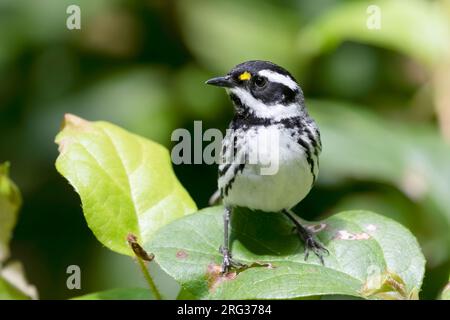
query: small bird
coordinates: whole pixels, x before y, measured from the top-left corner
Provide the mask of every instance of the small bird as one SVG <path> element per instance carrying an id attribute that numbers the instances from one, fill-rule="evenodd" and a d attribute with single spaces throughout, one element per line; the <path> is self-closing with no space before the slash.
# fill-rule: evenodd
<path id="1" fill-rule="evenodd" d="M 235 114 L 223 140 L 219 167 L 218 190 L 224 205 L 224 242 L 220 249 L 223 256 L 222 273 L 228 272 L 233 268 L 241 268 L 243 264 L 232 259 L 229 243 L 229 226 L 233 207 L 241 207 L 269 212 L 282 212 L 292 221 L 300 238 L 304 243 L 306 261 L 310 251 L 314 252 L 323 264 L 323 254 L 328 253 L 327 249 L 314 238 L 312 232 L 302 225 L 290 209 L 302 200 L 310 191 L 317 177 L 319 169 L 319 155 L 321 151 L 321 142 L 319 128 L 306 111 L 303 92 L 294 77 L 283 68 L 269 61 L 252 60 L 242 63 L 234 67 L 227 75 L 210 79 L 205 83 L 225 88 L 235 108 Z"/>

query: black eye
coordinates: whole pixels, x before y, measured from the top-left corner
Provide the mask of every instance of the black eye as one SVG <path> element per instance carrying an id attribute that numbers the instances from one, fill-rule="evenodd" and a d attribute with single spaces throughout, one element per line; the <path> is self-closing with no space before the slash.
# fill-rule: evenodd
<path id="1" fill-rule="evenodd" d="M 261 87 L 263 87 L 266 83 L 266 78 L 258 76 L 255 76 L 254 78 L 254 82 L 256 86 Z"/>

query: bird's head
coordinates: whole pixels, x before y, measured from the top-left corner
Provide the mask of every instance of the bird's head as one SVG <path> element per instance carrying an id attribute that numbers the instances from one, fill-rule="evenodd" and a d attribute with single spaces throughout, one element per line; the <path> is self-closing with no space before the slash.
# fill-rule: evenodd
<path id="1" fill-rule="evenodd" d="M 256 117 L 268 119 L 279 120 L 303 115 L 305 113 L 303 93 L 293 76 L 283 68 L 271 62 L 255 60 L 242 63 L 234 67 L 227 75 L 210 79 L 205 83 L 216 86 L 224 87 L 230 96 L 236 108 L 236 113 L 249 113 Z"/>

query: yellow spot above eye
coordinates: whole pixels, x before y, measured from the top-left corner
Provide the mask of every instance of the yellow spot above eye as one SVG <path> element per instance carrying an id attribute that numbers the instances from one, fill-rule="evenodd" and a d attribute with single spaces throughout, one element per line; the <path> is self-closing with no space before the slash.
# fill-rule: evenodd
<path id="1" fill-rule="evenodd" d="M 243 72 L 243 73 L 239 75 L 239 80 L 243 81 L 245 80 L 249 80 L 251 78 L 251 74 L 248 72 L 247 71 Z"/>

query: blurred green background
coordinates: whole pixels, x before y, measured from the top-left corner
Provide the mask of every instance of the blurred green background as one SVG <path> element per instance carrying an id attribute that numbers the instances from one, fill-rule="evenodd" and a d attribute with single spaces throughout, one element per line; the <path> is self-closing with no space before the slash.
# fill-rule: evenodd
<path id="1" fill-rule="evenodd" d="M 373 210 L 399 221 L 411 230 L 418 239 L 427 259 L 427 268 L 421 298 L 434 299 L 448 280 L 450 259 L 450 1 L 400 0 L 383 1 L 291 0 L 272 1 L 212 0 L 153 0 L 141 1 L 99 0 L 0 0 L 0 162 L 11 161 L 11 176 L 23 193 L 24 202 L 12 242 L 12 258 L 23 261 L 29 281 L 37 286 L 40 298 L 60 299 L 116 287 L 146 286 L 132 259 L 110 252 L 98 243 L 85 223 L 78 196 L 54 168 L 58 148 L 53 142 L 64 113 L 70 112 L 90 120 L 106 120 L 171 147 L 170 134 L 177 127 L 193 128 L 193 120 L 203 120 L 203 129 L 214 127 L 225 130 L 232 115 L 232 108 L 224 92 L 204 85 L 206 78 L 226 73 L 232 66 L 248 59 L 266 59 L 286 67 L 294 74 L 305 92 L 307 106 L 321 128 L 323 141 L 323 153 L 318 183 L 309 196 L 294 210 L 307 219 L 319 219 L 336 212 L 353 208 Z M 175 167 L 178 177 L 200 207 L 205 207 L 216 185 L 216 167 L 204 165 L 181 165 Z M 82 290 L 67 290 L 66 285 L 66 267 L 72 264 L 80 265 L 82 272 Z M 81 30 L 68 30 L 66 9 L 72 3 L 81 7 Z M 381 29 L 367 29 L 368 5 L 377 5 L 381 14 Z M 178 286 L 156 269 L 158 284 L 174 297 Z"/>

